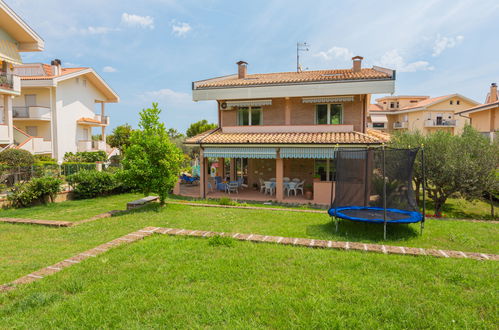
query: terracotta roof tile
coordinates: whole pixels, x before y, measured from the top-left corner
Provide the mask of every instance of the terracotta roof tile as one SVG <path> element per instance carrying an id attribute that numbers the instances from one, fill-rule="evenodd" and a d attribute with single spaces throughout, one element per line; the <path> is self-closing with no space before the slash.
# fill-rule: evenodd
<path id="1" fill-rule="evenodd" d="M 399 110 L 405 110 L 415 108 L 424 107 L 432 104 L 439 101 L 450 97 L 456 94 L 451 94 L 449 95 L 445 95 L 437 97 L 429 98 L 423 100 L 405 107 L 404 107 Z"/>
<path id="2" fill-rule="evenodd" d="M 374 111 L 374 112 L 377 111 L 383 111 L 382 107 L 380 105 L 376 104 L 371 104 L 368 106 L 368 110 L 369 112 Z"/>
<path id="3" fill-rule="evenodd" d="M 75 68 L 63 68 L 61 69 L 62 71 L 60 75 L 56 76 L 55 77 L 52 73 L 52 69 L 47 65 L 43 65 L 43 68 L 47 75 L 43 76 L 21 76 L 21 80 L 49 80 L 54 78 L 57 77 L 69 74 L 83 70 L 88 69 L 87 67 Z"/>
<path id="4" fill-rule="evenodd" d="M 389 135 L 385 133 L 374 130 L 370 130 L 366 133 L 356 132 L 331 132 L 309 133 L 223 133 L 221 130 L 217 129 L 202 133 L 186 140 L 185 143 L 190 144 L 370 144 L 383 143 L 389 141 Z"/>
<path id="5" fill-rule="evenodd" d="M 365 68 L 358 72 L 355 72 L 351 69 L 323 70 L 312 71 L 294 72 L 269 73 L 263 74 L 249 74 L 243 79 L 238 79 L 237 75 L 228 77 L 196 82 L 196 89 L 221 87 L 240 86 L 267 85 L 289 83 L 315 82 L 322 81 L 360 80 L 385 79 L 392 79 L 391 75 L 385 72 L 379 71 L 372 68 Z"/>

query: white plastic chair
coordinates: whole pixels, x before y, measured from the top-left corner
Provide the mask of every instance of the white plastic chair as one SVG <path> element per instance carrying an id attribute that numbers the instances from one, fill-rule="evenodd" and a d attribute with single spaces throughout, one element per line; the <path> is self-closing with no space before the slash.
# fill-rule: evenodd
<path id="1" fill-rule="evenodd" d="M 275 187 L 273 183 L 274 182 L 269 181 L 265 181 L 264 183 L 265 189 L 265 194 L 270 193 L 268 194 L 273 195 L 274 191 L 274 187 Z"/>
<path id="2" fill-rule="evenodd" d="M 291 191 L 294 191 L 295 196 L 297 194 L 296 190 L 297 184 L 296 182 L 289 182 L 287 186 L 287 195 L 289 196 Z"/>
<path id="3" fill-rule="evenodd" d="M 283 177 L 283 182 L 289 182 L 290 180 L 290 178 L 288 177 Z"/>
<path id="4" fill-rule="evenodd" d="M 238 193 L 238 188 L 239 186 L 237 181 L 232 181 L 227 184 L 227 191 L 229 195 L 232 192 Z"/>
<path id="5" fill-rule="evenodd" d="M 265 185 L 263 179 L 259 178 L 260 188 L 260 193 L 266 192 L 265 191 Z"/>
<path id="6" fill-rule="evenodd" d="M 293 178 L 292 181 L 298 183 L 301 181 L 299 178 Z"/>
<path id="7" fill-rule="evenodd" d="M 295 186 L 295 195 L 296 195 L 298 190 L 301 191 L 301 194 L 304 195 L 304 185 L 305 181 L 304 180 L 300 182 Z"/>

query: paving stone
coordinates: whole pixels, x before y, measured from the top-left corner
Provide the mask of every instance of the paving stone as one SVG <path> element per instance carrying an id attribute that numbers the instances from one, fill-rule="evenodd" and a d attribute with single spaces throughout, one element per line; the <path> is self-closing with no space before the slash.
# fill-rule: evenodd
<path id="1" fill-rule="evenodd" d="M 30 274 L 41 276 L 43 277 L 59 272 L 60 270 L 52 268 L 50 268 L 46 267 L 46 268 L 41 269 Z"/>
<path id="2" fill-rule="evenodd" d="M 392 254 L 404 254 L 404 253 L 401 248 L 397 246 L 385 245 L 386 252 Z"/>
<path id="3" fill-rule="evenodd" d="M 26 284 L 34 282 L 38 280 L 38 278 L 32 277 L 28 275 L 21 277 L 11 282 L 11 284 L 17 285 L 20 284 Z"/>
<path id="4" fill-rule="evenodd" d="M 438 251 L 440 250 L 432 249 L 425 249 L 426 254 L 429 255 L 436 257 L 445 257 Z"/>
<path id="5" fill-rule="evenodd" d="M 365 250 L 364 245 L 364 243 L 352 242 L 350 242 L 349 245 L 349 249 L 356 250 L 364 251 Z"/>

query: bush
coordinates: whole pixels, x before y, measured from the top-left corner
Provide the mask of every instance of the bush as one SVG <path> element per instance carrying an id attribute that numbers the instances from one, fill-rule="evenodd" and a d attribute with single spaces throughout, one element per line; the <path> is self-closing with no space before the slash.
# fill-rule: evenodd
<path id="1" fill-rule="evenodd" d="M 29 152 L 25 150 L 19 149 L 8 149 L 0 152 L 0 163 L 13 167 L 19 167 L 30 166 L 34 164 L 35 160 L 34 156 Z"/>
<path id="2" fill-rule="evenodd" d="M 96 166 L 95 163 L 72 162 L 66 162 L 61 165 L 61 173 L 66 176 L 68 176 L 80 172 L 78 171 L 87 170 L 96 170 Z"/>
<path id="3" fill-rule="evenodd" d="M 73 162 L 94 163 L 99 161 L 103 162 L 107 160 L 107 153 L 104 151 L 94 151 L 90 152 L 78 152 L 74 153 L 70 152 L 65 153 L 64 158 L 64 162 Z"/>
<path id="4" fill-rule="evenodd" d="M 37 163 L 40 162 L 51 162 L 56 163 L 56 160 L 50 156 L 48 155 L 35 155 L 34 158 Z"/>
<path id="5" fill-rule="evenodd" d="M 235 244 L 235 239 L 234 239 L 231 237 L 225 236 L 215 235 L 208 240 L 208 244 L 211 246 L 218 246 L 233 247 Z"/>
<path id="6" fill-rule="evenodd" d="M 111 193 L 117 191 L 120 187 L 117 175 L 106 171 L 101 172 L 93 170 L 82 170 L 67 177 L 68 184 L 72 187 L 77 198 L 90 198 Z"/>
<path id="7" fill-rule="evenodd" d="M 232 205 L 236 205 L 236 203 L 231 199 L 227 197 L 223 197 L 219 199 L 218 202 L 219 205 L 226 205 L 230 206 Z"/>
<path id="8" fill-rule="evenodd" d="M 17 184 L 12 188 L 11 193 L 7 196 L 8 200 L 12 202 L 13 206 L 18 207 L 26 207 L 32 205 L 35 201 L 39 201 L 43 203 L 47 203 L 47 201 L 54 202 L 56 196 L 61 190 L 62 180 L 58 178 L 49 176 L 43 176 L 45 177 L 35 178 L 30 181 Z"/>

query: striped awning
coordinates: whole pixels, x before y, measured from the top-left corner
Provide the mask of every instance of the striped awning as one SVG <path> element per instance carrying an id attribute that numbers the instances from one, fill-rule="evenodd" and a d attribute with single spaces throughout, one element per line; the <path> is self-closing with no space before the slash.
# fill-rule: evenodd
<path id="1" fill-rule="evenodd" d="M 260 99 L 256 100 L 248 100 L 232 101 L 228 101 L 226 102 L 227 106 L 227 108 L 235 107 L 239 107 L 260 106 L 268 106 L 272 105 L 272 100 L 270 99 Z"/>
<path id="2" fill-rule="evenodd" d="M 302 98 L 302 102 L 305 103 L 324 103 L 345 102 L 350 102 L 354 101 L 354 96 L 335 96 L 331 97 L 318 97 Z"/>
<path id="3" fill-rule="evenodd" d="M 10 41 L 0 39 L 0 60 L 6 61 L 15 64 L 22 64 L 22 60 L 20 54 L 19 54 L 17 45 Z"/>
<path id="4" fill-rule="evenodd" d="M 371 114 L 370 117 L 372 122 L 375 123 L 387 123 L 388 121 L 388 119 L 386 115 L 375 114 Z"/>
<path id="5" fill-rule="evenodd" d="M 217 158 L 219 157 L 224 158 L 243 158 L 266 159 L 276 159 L 276 149 L 274 148 L 257 147 L 253 148 L 249 147 L 206 147 L 204 150 L 204 157 L 208 157 Z"/>
<path id="6" fill-rule="evenodd" d="M 291 147 L 287 148 L 280 148 L 280 158 L 297 158 L 320 159 L 331 159 L 335 158 L 336 148 L 324 147 L 325 148 L 315 147 L 310 148 L 296 147 Z"/>

